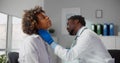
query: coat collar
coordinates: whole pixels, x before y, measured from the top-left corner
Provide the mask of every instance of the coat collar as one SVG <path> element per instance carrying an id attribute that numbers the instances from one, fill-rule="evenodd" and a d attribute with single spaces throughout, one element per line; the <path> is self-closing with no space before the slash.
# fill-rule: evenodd
<path id="1" fill-rule="evenodd" d="M 77 36 L 81 35 L 82 32 L 86 29 L 88 28 L 84 26 L 82 27 L 78 30 L 78 31 L 76 35 Z"/>

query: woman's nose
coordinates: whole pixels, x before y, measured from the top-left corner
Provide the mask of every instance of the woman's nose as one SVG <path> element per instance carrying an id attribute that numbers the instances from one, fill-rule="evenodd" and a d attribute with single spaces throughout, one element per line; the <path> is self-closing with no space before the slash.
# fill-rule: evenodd
<path id="1" fill-rule="evenodd" d="M 47 16 L 44 18 L 49 19 L 49 17 Z"/>

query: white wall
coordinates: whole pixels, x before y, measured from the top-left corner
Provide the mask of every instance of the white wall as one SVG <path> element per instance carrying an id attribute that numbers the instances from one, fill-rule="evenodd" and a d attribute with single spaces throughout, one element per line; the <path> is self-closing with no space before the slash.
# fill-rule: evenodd
<path id="1" fill-rule="evenodd" d="M 44 4 L 43 0 L 0 0 L 0 12 L 7 13 L 5 14 L 13 15 L 18 17 L 22 17 L 23 13 L 23 10 L 30 9 L 30 8 L 34 8 L 35 5 L 42 5 L 43 7 L 43 2 Z"/>

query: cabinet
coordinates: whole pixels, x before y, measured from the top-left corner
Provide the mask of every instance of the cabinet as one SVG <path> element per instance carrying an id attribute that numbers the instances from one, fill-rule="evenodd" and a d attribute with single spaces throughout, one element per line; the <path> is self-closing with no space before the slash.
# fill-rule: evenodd
<path id="1" fill-rule="evenodd" d="M 107 49 L 120 49 L 120 36 L 100 36 L 101 39 L 103 43 Z"/>
<path id="2" fill-rule="evenodd" d="M 116 39 L 116 49 L 120 49 L 120 36 L 117 36 Z"/>

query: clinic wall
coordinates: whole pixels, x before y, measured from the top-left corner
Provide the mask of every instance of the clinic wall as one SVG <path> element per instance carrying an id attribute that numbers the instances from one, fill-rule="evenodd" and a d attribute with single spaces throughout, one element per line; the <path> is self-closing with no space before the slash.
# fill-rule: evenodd
<path id="1" fill-rule="evenodd" d="M 56 31 L 56 35 L 58 38 L 59 43 L 63 46 L 68 47 L 68 42 L 71 43 L 72 43 L 71 40 L 72 37 L 70 37 L 67 35 L 63 35 L 61 31 L 61 26 L 62 28 L 61 21 L 62 23 L 61 19 L 62 21 L 61 17 L 62 15 L 61 11 L 62 13 L 62 8 L 75 8 L 73 7 L 77 8 L 76 7 L 81 9 L 81 16 L 82 14 L 85 18 L 86 19 L 91 23 L 96 23 L 94 24 L 101 23 L 99 24 L 108 23 L 114 23 L 116 28 L 115 31 L 116 36 L 117 34 L 117 32 L 120 31 L 120 7 L 119 8 L 120 4 L 120 0 L 73 0 L 75 1 L 71 0 L 45 0 L 44 3 L 44 7 L 46 11 L 46 12 L 50 17 L 52 21 L 53 25 L 53 29 L 54 27 Z M 95 11 L 97 10 L 99 9 L 103 10 L 103 17 L 99 19 L 98 20 L 95 16 Z M 65 38 L 67 39 L 64 39 Z"/>
<path id="2" fill-rule="evenodd" d="M 35 5 L 42 5 L 43 7 L 43 0 L 0 0 L 0 12 L 1 12 L 11 15 L 18 17 L 20 17 L 21 18 L 23 14 L 23 10 L 27 9 L 34 8 Z"/>

